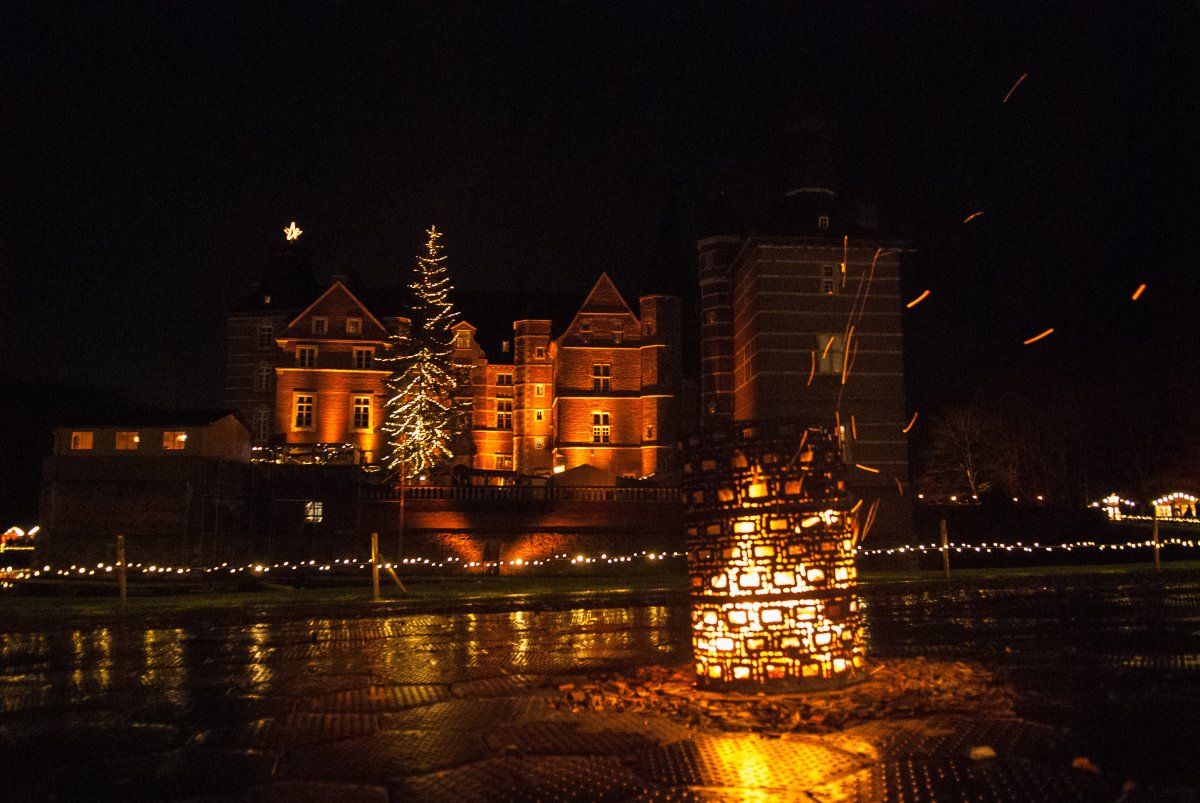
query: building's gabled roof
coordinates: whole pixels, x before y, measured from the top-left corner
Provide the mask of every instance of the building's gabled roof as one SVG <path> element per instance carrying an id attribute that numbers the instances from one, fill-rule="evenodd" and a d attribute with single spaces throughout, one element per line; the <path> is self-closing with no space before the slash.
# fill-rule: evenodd
<path id="1" fill-rule="evenodd" d="M 58 424 L 55 429 L 119 428 L 126 427 L 132 430 L 142 428 L 183 428 L 210 425 L 227 417 L 232 416 L 245 426 L 237 417 L 236 411 L 228 410 L 169 411 L 159 410 L 131 410 L 122 413 L 92 415 L 87 418 Z"/>
<path id="2" fill-rule="evenodd" d="M 389 331 L 341 280 L 334 280 L 331 285 L 288 324 L 288 330 L 295 329 L 299 323 L 312 313 L 321 303 L 333 293 L 340 292 L 350 299 L 355 307 L 362 311 L 365 318 L 378 328 L 378 333 L 383 339 L 389 335 Z"/>
<path id="3" fill-rule="evenodd" d="M 578 312 L 583 313 L 623 313 L 634 314 L 606 273 L 602 273 Z"/>

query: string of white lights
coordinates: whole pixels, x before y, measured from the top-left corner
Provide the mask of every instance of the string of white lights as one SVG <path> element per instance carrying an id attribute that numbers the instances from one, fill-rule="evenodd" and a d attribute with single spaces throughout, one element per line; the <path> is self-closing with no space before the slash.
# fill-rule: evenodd
<path id="1" fill-rule="evenodd" d="M 561 553 L 540 559 L 520 559 L 493 561 L 468 561 L 454 557 L 441 559 L 405 558 L 397 562 L 380 562 L 380 568 L 411 569 L 469 569 L 509 567 L 540 567 L 552 565 L 575 566 L 629 564 L 638 561 L 667 561 L 687 557 L 683 551 L 642 551 L 625 555 L 593 555 Z M 1152 548 L 1155 544 L 1151 539 L 1118 543 L 1101 543 L 1093 541 L 1079 541 L 1059 544 L 1023 543 L 1008 544 L 999 542 L 975 544 L 949 543 L 945 546 L 933 543 L 856 550 L 857 556 L 940 553 L 944 550 L 954 553 L 1047 553 L 1089 550 L 1118 551 Z M 131 572 L 160 577 L 243 573 L 260 574 L 306 570 L 329 572 L 348 569 L 361 570 L 369 569 L 372 563 L 367 559 L 345 558 L 326 562 L 306 561 L 233 565 L 227 563 L 206 567 L 180 567 L 130 562 L 128 568 Z M 90 577 L 110 575 L 118 568 L 115 563 L 98 562 L 95 566 L 72 564 L 68 567 L 55 567 L 48 564 L 36 569 L 17 569 L 8 566 L 7 572 L 15 579 L 42 577 Z M 1158 545 L 1194 549 L 1200 547 L 1200 539 L 1163 538 Z"/>

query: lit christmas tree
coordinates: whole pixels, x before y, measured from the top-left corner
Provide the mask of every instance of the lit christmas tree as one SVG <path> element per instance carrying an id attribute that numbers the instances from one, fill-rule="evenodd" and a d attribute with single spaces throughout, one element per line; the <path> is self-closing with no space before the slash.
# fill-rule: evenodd
<path id="1" fill-rule="evenodd" d="M 428 229 L 427 255 L 417 257 L 416 278 L 410 286 L 415 295 L 413 336 L 410 340 L 394 335 L 392 356 L 382 359 L 395 365 L 387 383 L 390 396 L 385 405 L 386 419 L 381 428 L 388 436 L 389 453 L 388 468 L 400 470 L 407 479 L 453 459 L 451 443 L 462 427 L 463 416 L 455 397 L 459 382 L 452 358 L 453 336 L 451 328 L 459 316 L 449 298 L 451 288 L 436 227 Z"/>

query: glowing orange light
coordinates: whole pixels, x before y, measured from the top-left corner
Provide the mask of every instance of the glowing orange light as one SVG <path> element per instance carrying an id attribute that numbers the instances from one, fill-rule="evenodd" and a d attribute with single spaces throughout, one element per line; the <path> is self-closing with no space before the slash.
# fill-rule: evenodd
<path id="1" fill-rule="evenodd" d="M 926 289 L 918 296 L 911 301 L 906 304 L 906 308 L 910 309 L 914 307 L 930 295 L 931 291 L 928 289 Z"/>
<path id="2" fill-rule="evenodd" d="M 880 473 L 879 469 L 864 465 L 855 463 L 855 467 L 868 472 L 873 473 Z"/>
<path id="3" fill-rule="evenodd" d="M 966 218 L 964 219 L 963 224 L 968 223 L 972 220 L 984 214 L 982 211 L 978 211 L 971 214 Z"/>
<path id="4" fill-rule="evenodd" d="M 292 221 L 288 227 L 284 228 L 285 237 L 287 241 L 295 241 L 304 232 L 298 228 L 296 222 Z"/>
<path id="5" fill-rule="evenodd" d="M 816 356 L 815 351 L 810 352 L 811 357 L 811 361 L 810 372 L 806 385 L 810 385 L 813 379 L 815 374 L 816 364 Z"/>
<path id="6" fill-rule="evenodd" d="M 915 411 L 907 426 L 906 425 L 901 431 L 906 434 L 911 430 L 915 423 L 917 419 L 919 412 Z"/>
<path id="7" fill-rule="evenodd" d="M 1051 335 L 1055 331 L 1054 328 L 1050 328 L 1031 338 L 1024 341 L 1024 345 L 1029 345 Z"/>
<path id="8" fill-rule="evenodd" d="M 1003 103 L 1007 103 L 1009 99 L 1018 86 L 1024 81 L 1028 74 L 1025 73 L 1020 76 L 1007 93 L 1004 98 Z"/>
<path id="9" fill-rule="evenodd" d="M 855 417 L 852 413 L 851 418 L 851 426 L 852 438 L 857 439 L 856 422 Z"/>
<path id="10" fill-rule="evenodd" d="M 1141 283 L 1134 292 L 1131 297 L 1133 301 L 1137 301 L 1141 296 L 1145 290 L 1147 285 L 1145 283 Z"/>

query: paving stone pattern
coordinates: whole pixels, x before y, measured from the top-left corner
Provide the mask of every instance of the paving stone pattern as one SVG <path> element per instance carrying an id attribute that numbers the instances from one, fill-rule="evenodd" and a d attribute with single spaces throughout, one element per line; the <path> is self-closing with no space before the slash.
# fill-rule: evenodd
<path id="1" fill-rule="evenodd" d="M 34 633 L 0 633 L 0 771 L 6 800 L 494 801 L 733 801 L 1116 800 L 1127 774 L 1118 754 L 1100 754 L 1087 728 L 1136 704 L 1173 729 L 1177 761 L 1195 752 L 1182 728 L 1200 716 L 1196 583 L 1174 588 L 1085 587 L 940 589 L 865 593 L 871 648 L 883 663 L 916 654 L 979 662 L 1012 682 L 1016 695 L 1055 727 L 985 710 L 895 711 L 826 732 L 784 732 L 742 720 L 735 728 L 673 716 L 668 708 L 581 710 L 563 706 L 564 695 L 649 666 L 687 666 L 689 613 L 672 607 L 395 616 L 148 628 L 132 623 Z M 1129 764 L 1143 774 L 1125 799 L 1197 800 L 1190 771 L 1151 742 L 1149 751 L 1162 759 Z M 1071 766 L 1084 754 L 1100 765 L 1101 772 Z M 972 757 L 982 747 L 995 757 Z"/>

